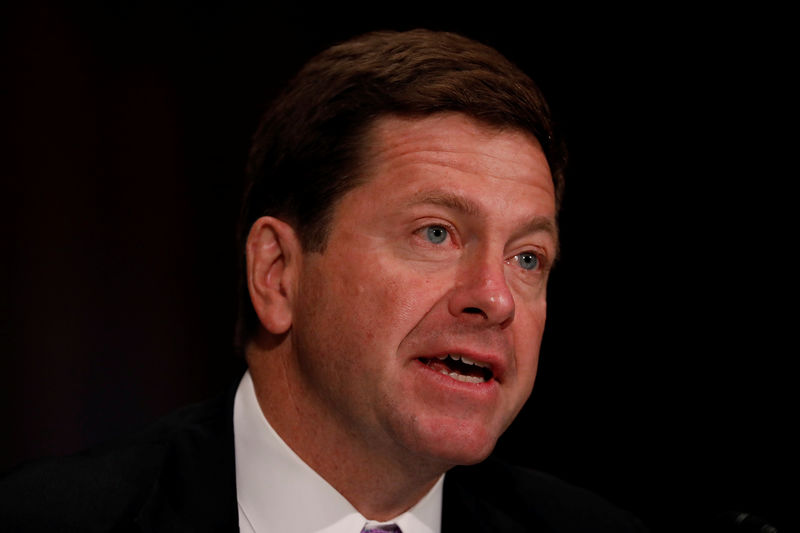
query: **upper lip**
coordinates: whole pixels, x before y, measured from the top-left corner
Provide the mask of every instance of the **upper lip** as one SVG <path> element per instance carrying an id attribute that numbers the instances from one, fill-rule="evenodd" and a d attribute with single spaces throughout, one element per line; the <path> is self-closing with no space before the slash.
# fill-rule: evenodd
<path id="1" fill-rule="evenodd" d="M 504 376 L 508 365 L 508 358 L 489 350 L 477 350 L 473 347 L 468 348 L 464 347 L 449 347 L 447 348 L 433 351 L 429 353 L 418 355 L 416 359 L 425 359 L 444 358 L 449 355 L 456 355 L 462 358 L 466 358 L 479 366 L 488 368 L 492 372 L 492 377 L 498 381 L 502 382 Z"/>

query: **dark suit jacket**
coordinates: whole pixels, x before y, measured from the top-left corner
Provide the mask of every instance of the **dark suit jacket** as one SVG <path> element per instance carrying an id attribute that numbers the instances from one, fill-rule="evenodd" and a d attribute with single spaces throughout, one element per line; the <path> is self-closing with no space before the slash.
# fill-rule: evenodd
<path id="1" fill-rule="evenodd" d="M 219 532 L 238 531 L 232 412 L 234 388 L 228 394 L 213 401 L 185 408 L 165 418 L 137 436 L 100 449 L 66 458 L 38 462 L 16 470 L 0 480 L 0 531 L 92 532 L 97 531 Z M 518 468 L 490 459 L 479 466 L 454 468 L 445 477 L 442 532 L 498 532 L 575 533 L 644 531 L 637 520 L 594 495 L 537 472 Z"/>

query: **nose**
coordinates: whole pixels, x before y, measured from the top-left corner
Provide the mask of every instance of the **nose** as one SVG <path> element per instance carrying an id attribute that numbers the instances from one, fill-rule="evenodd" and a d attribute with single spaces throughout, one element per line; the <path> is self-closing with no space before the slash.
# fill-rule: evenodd
<path id="1" fill-rule="evenodd" d="M 457 276 L 456 283 L 448 303 L 450 313 L 456 317 L 463 317 L 473 315 L 484 320 L 489 324 L 506 325 L 512 321 L 515 313 L 515 301 L 507 282 L 504 261 L 500 260 L 489 259 L 485 254 L 481 255 L 468 259 L 462 266 Z"/>

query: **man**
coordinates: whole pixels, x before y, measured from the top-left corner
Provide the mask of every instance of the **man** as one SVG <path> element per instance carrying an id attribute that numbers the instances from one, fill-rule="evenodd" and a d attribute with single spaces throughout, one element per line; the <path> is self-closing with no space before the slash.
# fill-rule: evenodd
<path id="1" fill-rule="evenodd" d="M 105 450 L 22 471 L 5 482 L 3 515 L 20 529 L 232 531 L 354 532 L 373 529 L 408 533 L 450 531 L 637 531 L 639 522 L 596 497 L 538 473 L 485 460 L 532 392 L 545 320 L 547 275 L 558 253 L 557 210 L 562 188 L 563 152 L 554 135 L 547 106 L 533 82 L 492 49 L 452 34 L 415 31 L 373 33 L 331 48 L 308 63 L 266 115 L 254 141 L 242 219 L 243 271 L 239 339 L 248 367 L 232 398 L 182 411 L 131 440 Z"/>

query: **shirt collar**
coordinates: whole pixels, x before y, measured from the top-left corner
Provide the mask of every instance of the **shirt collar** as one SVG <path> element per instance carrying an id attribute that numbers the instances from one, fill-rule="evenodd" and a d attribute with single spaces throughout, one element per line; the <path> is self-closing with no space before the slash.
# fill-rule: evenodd
<path id="1" fill-rule="evenodd" d="M 234 434 L 237 494 L 239 509 L 240 528 L 244 532 L 249 530 L 259 533 L 278 531 L 285 533 L 358 533 L 367 521 L 341 494 L 294 453 L 269 424 L 258 404 L 252 379 L 248 370 L 241 380 L 234 401 Z M 396 523 L 404 533 L 440 533 L 443 487 L 443 475 L 428 493 L 411 509 L 390 522 Z"/>

